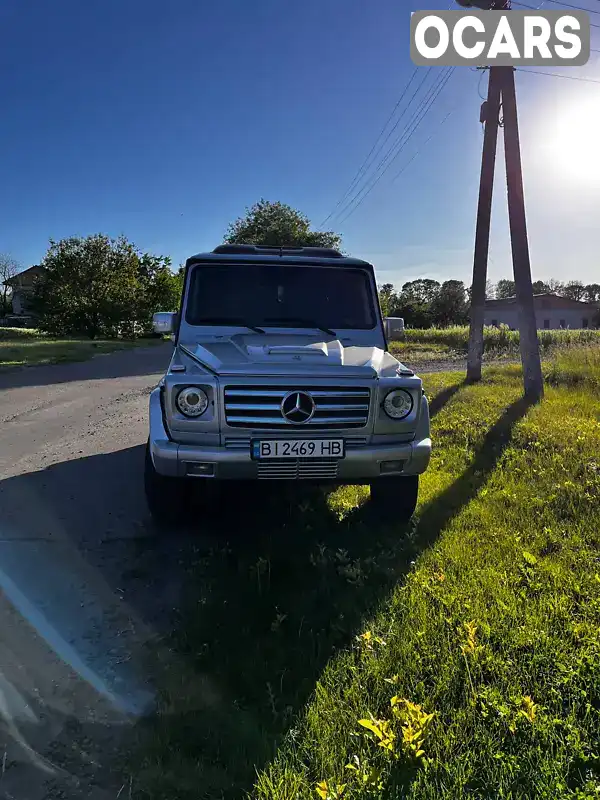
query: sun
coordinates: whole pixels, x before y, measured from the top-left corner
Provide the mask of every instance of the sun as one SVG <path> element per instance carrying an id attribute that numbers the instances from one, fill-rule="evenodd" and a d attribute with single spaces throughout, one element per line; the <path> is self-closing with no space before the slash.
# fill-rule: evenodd
<path id="1" fill-rule="evenodd" d="M 592 184 L 600 189 L 600 95 L 595 97 L 581 97 L 561 107 L 547 126 L 545 137 L 547 159 L 551 161 L 553 168 L 563 176 L 570 178 L 578 183 Z"/>

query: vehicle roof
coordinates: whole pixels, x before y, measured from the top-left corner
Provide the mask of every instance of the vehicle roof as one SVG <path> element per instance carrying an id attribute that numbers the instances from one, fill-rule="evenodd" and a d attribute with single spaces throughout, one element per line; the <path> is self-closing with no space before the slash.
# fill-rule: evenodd
<path id="1" fill-rule="evenodd" d="M 221 245 L 211 252 L 195 254 L 187 259 L 186 266 L 202 263 L 218 262 L 223 263 L 266 263 L 307 264 L 346 267 L 357 267 L 374 269 L 372 265 L 364 260 L 348 257 L 333 249 L 313 247 L 292 248 L 266 247 L 251 245 Z"/>

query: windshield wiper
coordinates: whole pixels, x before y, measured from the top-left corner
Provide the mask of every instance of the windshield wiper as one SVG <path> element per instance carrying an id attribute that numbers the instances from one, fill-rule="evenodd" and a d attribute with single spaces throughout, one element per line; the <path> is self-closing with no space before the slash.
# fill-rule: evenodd
<path id="1" fill-rule="evenodd" d="M 248 323 L 248 322 L 241 318 L 211 317 L 204 317 L 194 321 L 194 325 L 221 325 L 242 326 L 248 328 L 248 329 L 260 334 L 265 334 L 265 331 L 261 328 Z"/>
<path id="2" fill-rule="evenodd" d="M 317 329 L 329 335 L 336 336 L 336 332 L 315 322 L 314 320 L 298 317 L 277 317 L 273 318 L 265 318 L 263 323 L 292 323 L 291 327 L 295 326 L 313 328 Z"/>

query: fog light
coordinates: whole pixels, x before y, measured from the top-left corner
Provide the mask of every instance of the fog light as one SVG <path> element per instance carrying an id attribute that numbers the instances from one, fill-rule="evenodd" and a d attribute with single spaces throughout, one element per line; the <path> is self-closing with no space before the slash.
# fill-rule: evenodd
<path id="1" fill-rule="evenodd" d="M 186 473 L 189 476 L 212 476 L 214 473 L 214 463 L 188 463 Z"/>
<path id="2" fill-rule="evenodd" d="M 404 461 L 397 460 L 395 461 L 385 461 L 380 463 L 380 473 L 387 473 L 402 472 L 404 467 Z"/>

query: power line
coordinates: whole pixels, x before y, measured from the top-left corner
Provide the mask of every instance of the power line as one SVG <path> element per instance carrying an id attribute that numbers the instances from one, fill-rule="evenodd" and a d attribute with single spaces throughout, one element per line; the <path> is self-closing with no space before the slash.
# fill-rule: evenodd
<path id="1" fill-rule="evenodd" d="M 584 11 L 591 13 L 600 14 L 600 10 L 597 10 L 585 8 L 566 2 L 563 2 L 563 0 L 547 0 L 545 1 L 577 10 Z"/>
<path id="2" fill-rule="evenodd" d="M 340 225 L 353 214 L 375 187 L 406 146 L 418 128 L 454 72 L 455 67 L 450 67 L 445 74 L 440 79 L 429 101 L 425 100 L 422 105 L 404 131 L 398 138 L 386 156 L 379 165 L 378 169 L 383 168 L 379 175 L 376 175 L 370 186 L 363 188 L 364 194 L 358 200 L 354 206 L 350 205 L 349 209 L 343 218 L 338 221 Z M 396 147 L 396 152 L 392 155 Z M 357 198 L 359 193 L 353 199 Z M 411 125 L 414 126 L 409 130 Z"/>
<path id="3" fill-rule="evenodd" d="M 438 131 L 444 124 L 451 115 L 455 109 L 453 107 L 446 115 L 441 121 L 436 129 L 422 144 L 421 146 L 409 160 L 394 177 L 391 182 L 393 184 L 403 173 L 408 167 L 417 157 L 425 147 L 431 139 L 435 136 Z"/>
<path id="4" fill-rule="evenodd" d="M 417 73 L 419 68 L 416 67 L 393 109 L 376 139 L 371 149 L 343 195 L 338 201 L 335 207 L 323 221 L 320 226 L 321 228 L 328 221 L 336 210 L 352 190 L 363 173 L 375 150 L 378 143 L 395 114 L 407 93 Z"/>
<path id="5" fill-rule="evenodd" d="M 526 72 L 532 74 L 541 75 L 558 78 L 568 79 L 578 81 L 600 84 L 600 79 L 596 79 L 588 78 L 580 76 L 575 76 L 567 75 L 556 73 L 542 72 L 528 68 L 514 68 L 518 71 Z"/>
<path id="6" fill-rule="evenodd" d="M 399 145 L 428 103 L 437 90 L 438 92 L 441 84 L 444 79 L 453 69 L 448 67 L 434 82 L 422 99 L 411 119 L 407 124 L 402 132 L 398 135 L 365 183 L 347 202 L 338 214 L 343 217 L 338 224 L 345 220 L 354 211 L 353 204 L 358 200 L 356 207 L 363 201 L 383 175 L 385 171 L 385 167 L 395 150 Z"/>
<path id="7" fill-rule="evenodd" d="M 329 215 L 325 218 L 319 227 L 322 228 L 329 219 L 335 215 L 337 210 L 344 202 L 348 196 L 357 186 L 364 171 L 368 170 L 400 123 L 420 90 L 424 84 L 433 67 L 430 66 L 425 72 L 422 79 L 412 95 L 405 108 L 392 128 L 391 128 L 383 142 L 377 148 L 374 158 L 367 164 L 375 148 L 385 129 L 393 117 L 397 108 L 406 94 L 419 68 L 417 67 L 388 120 L 378 137 L 371 151 L 348 188 Z"/>
<path id="8" fill-rule="evenodd" d="M 520 2 L 520 0 L 511 0 L 512 5 L 516 5 L 522 7 L 532 10 L 538 10 L 533 6 L 529 5 L 525 3 Z M 585 9 L 578 6 L 568 6 L 574 8 L 578 10 L 585 11 L 589 12 L 589 9 Z M 600 28 L 600 24 L 594 23 L 590 21 L 590 26 Z M 558 2 L 558 0 L 550 0 L 553 2 Z M 596 11 L 591 13 L 597 13 Z"/>

